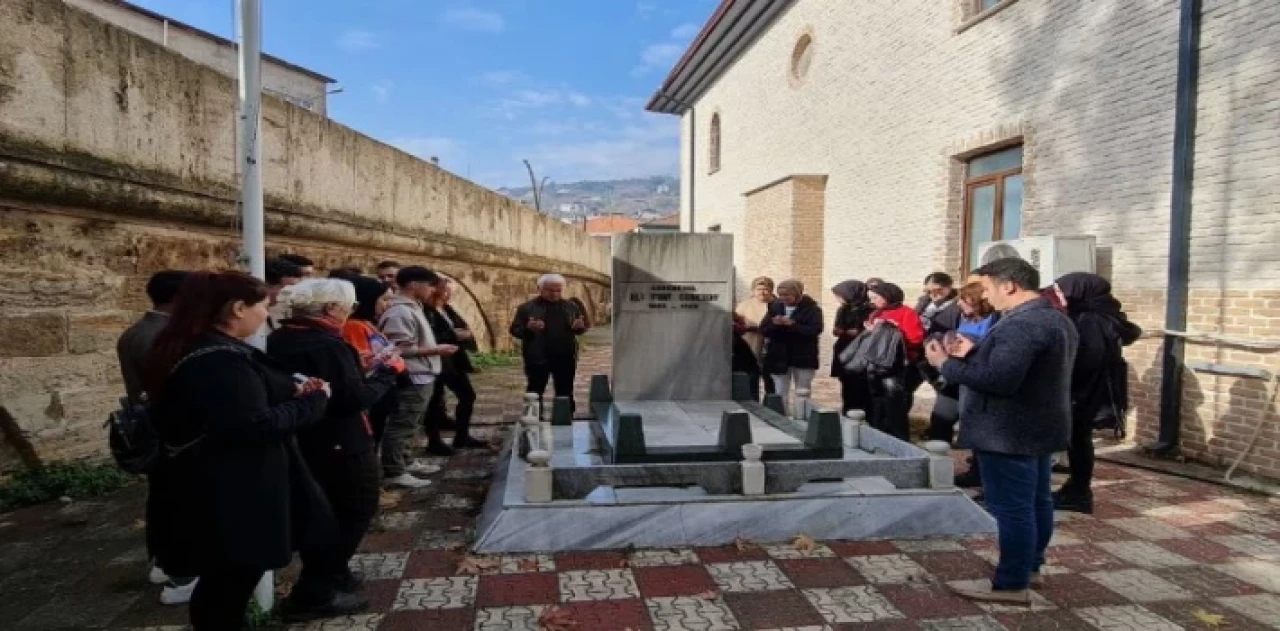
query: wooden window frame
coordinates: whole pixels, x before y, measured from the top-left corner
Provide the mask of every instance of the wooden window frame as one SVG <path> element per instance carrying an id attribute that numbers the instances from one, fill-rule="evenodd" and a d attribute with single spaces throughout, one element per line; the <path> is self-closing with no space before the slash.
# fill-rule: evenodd
<path id="1" fill-rule="evenodd" d="M 995 237 L 1003 235 L 1005 181 L 1010 177 L 1023 175 L 1023 166 L 974 177 L 968 177 L 969 165 L 973 160 L 1011 149 L 1019 145 L 1012 145 L 1007 147 L 975 156 L 965 164 L 966 176 L 964 183 L 964 196 L 962 208 L 962 275 L 967 276 L 972 272 L 970 268 L 971 254 L 971 226 L 973 219 L 974 188 L 995 184 L 993 215 L 992 241 L 1003 240 Z"/>

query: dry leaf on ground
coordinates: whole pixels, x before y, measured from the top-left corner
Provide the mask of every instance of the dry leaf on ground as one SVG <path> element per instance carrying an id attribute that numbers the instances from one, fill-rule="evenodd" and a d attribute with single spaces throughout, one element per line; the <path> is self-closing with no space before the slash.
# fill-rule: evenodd
<path id="1" fill-rule="evenodd" d="M 1193 615 L 1198 621 L 1211 628 L 1217 628 L 1224 625 L 1226 617 L 1220 614 L 1211 613 L 1203 609 L 1198 609 L 1193 612 Z"/>
<path id="2" fill-rule="evenodd" d="M 696 597 L 708 600 L 715 600 L 719 599 L 721 595 L 720 591 L 713 589 L 697 594 Z"/>
<path id="3" fill-rule="evenodd" d="M 379 498 L 379 508 L 386 509 L 394 507 L 400 503 L 403 498 L 403 494 L 398 491 L 383 491 Z"/>
<path id="4" fill-rule="evenodd" d="M 476 557 L 467 556 L 459 564 L 457 568 L 457 574 L 479 574 L 486 570 L 494 569 L 499 566 L 498 560 Z"/>
<path id="5" fill-rule="evenodd" d="M 579 623 L 573 619 L 570 613 L 558 607 L 552 606 L 544 610 L 538 619 L 539 628 L 543 631 L 569 631 L 577 628 Z"/>
<path id="6" fill-rule="evenodd" d="M 519 571 L 526 572 L 538 572 L 540 568 L 539 560 L 531 558 L 525 558 L 527 559 L 522 559 L 517 562 L 517 567 Z"/>
<path id="7" fill-rule="evenodd" d="M 800 552 L 811 553 L 817 549 L 817 542 L 811 537 L 804 533 L 800 533 L 795 536 L 792 543 L 794 548 Z"/>
<path id="8" fill-rule="evenodd" d="M 740 536 L 734 539 L 733 544 L 739 552 L 743 552 L 755 549 L 756 547 L 755 543 L 744 537 Z"/>

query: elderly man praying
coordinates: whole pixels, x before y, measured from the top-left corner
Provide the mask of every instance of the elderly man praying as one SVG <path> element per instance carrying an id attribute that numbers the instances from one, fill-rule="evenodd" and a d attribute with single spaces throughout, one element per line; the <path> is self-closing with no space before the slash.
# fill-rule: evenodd
<path id="1" fill-rule="evenodd" d="M 563 276 L 556 274 L 546 274 L 539 278 L 537 284 L 539 292 L 536 297 L 518 307 L 510 328 L 511 337 L 521 341 L 524 368 L 527 380 L 526 392 L 538 394 L 540 401 L 549 380 L 553 382 L 555 396 L 569 398 L 572 404 L 577 358 L 576 338 L 588 329 L 586 317 L 573 302 L 564 298 L 566 282 Z"/>

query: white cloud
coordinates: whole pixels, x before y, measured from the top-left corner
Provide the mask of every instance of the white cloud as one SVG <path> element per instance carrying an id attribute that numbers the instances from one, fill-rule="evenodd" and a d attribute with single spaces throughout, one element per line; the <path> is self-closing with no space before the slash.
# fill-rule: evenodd
<path id="1" fill-rule="evenodd" d="M 632 69 L 631 75 L 638 77 L 647 74 L 655 69 L 671 66 L 680 56 L 683 52 L 685 47 L 680 44 L 669 42 L 648 45 L 641 53 L 641 64 Z"/>
<path id="2" fill-rule="evenodd" d="M 433 156 L 439 159 L 442 167 L 455 171 L 459 163 L 463 160 L 465 153 L 463 146 L 455 140 L 445 137 L 424 136 L 426 137 L 405 137 L 392 140 L 389 144 L 425 160 L 430 160 Z"/>
<path id="3" fill-rule="evenodd" d="M 591 105 L 592 99 L 580 93 L 574 92 L 570 92 L 567 96 L 568 101 L 575 106 L 580 107 L 587 107 Z"/>
<path id="4" fill-rule="evenodd" d="M 373 92 L 378 103 L 385 103 L 389 100 L 391 92 L 395 86 L 394 82 L 387 80 L 381 80 L 370 87 Z"/>
<path id="5" fill-rule="evenodd" d="M 636 14 L 642 18 L 646 19 L 652 15 L 657 9 L 656 3 L 648 0 L 639 0 L 636 5 Z"/>
<path id="6" fill-rule="evenodd" d="M 356 52 L 372 50 L 380 47 L 381 43 L 373 32 L 365 30 L 354 29 L 343 32 L 339 37 L 337 41 L 339 47 L 349 52 Z"/>
<path id="7" fill-rule="evenodd" d="M 699 33 L 701 29 L 700 26 L 694 23 L 686 23 L 676 27 L 676 28 L 671 31 L 670 36 L 672 40 L 689 40 Z"/>
<path id="8" fill-rule="evenodd" d="M 463 7 L 448 10 L 439 17 L 442 25 L 476 32 L 493 33 L 500 33 L 504 31 L 506 25 L 503 16 L 496 12 L 472 8 Z"/>
<path id="9" fill-rule="evenodd" d="M 575 121 L 539 121 L 526 130 L 535 135 L 532 143 L 525 145 L 516 143 L 501 167 L 480 172 L 477 179 L 489 186 L 521 186 L 528 178 L 519 161 L 528 158 L 540 176 L 547 175 L 558 181 L 569 181 L 639 177 L 654 175 L 675 175 L 679 169 L 679 120 L 673 117 L 646 114 L 636 122 L 622 126 L 593 123 L 580 124 Z"/>

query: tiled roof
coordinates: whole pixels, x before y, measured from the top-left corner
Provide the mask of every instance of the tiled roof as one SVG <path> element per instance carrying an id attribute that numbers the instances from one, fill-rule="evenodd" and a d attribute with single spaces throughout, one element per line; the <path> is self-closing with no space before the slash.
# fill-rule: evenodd
<path id="1" fill-rule="evenodd" d="M 593 234 L 615 234 L 631 232 L 639 226 L 639 222 L 634 219 L 618 216 L 604 216 L 600 217 L 593 217 L 586 220 L 584 228 L 586 232 Z"/>

